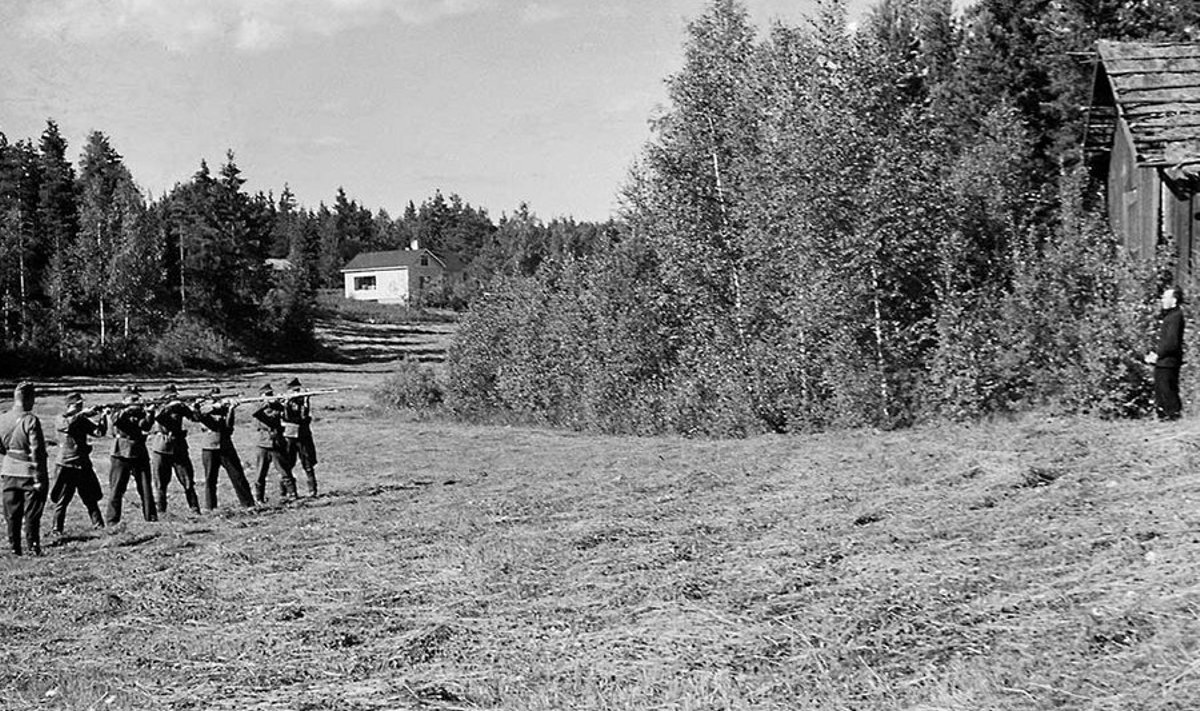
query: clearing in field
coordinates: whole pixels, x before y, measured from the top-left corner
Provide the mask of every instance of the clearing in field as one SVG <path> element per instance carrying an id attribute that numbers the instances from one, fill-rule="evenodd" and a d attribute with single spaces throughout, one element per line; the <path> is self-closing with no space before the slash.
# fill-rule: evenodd
<path id="1" fill-rule="evenodd" d="M 66 535 L 41 559 L 4 558 L 1 570 L 0 707 L 7 709 L 420 709 L 1184 709 L 1200 696 L 1197 477 L 1192 439 L 1149 423 L 1046 419 L 892 432 L 857 431 L 733 441 L 599 437 L 521 428 L 464 426 L 374 413 L 367 406 L 370 387 L 384 372 L 327 367 L 298 373 L 308 387 L 360 386 L 314 403 L 323 497 L 284 505 L 274 500 L 262 510 L 239 511 L 224 480 L 219 514 L 188 515 L 176 486 L 165 522 L 149 525 L 133 518 L 115 533 L 91 532 L 81 505 L 73 505 Z M 244 460 L 252 455 L 244 415 L 237 442 Z M 246 388 L 281 375 L 270 371 L 242 381 Z M 95 457 L 104 481 L 107 457 Z"/>

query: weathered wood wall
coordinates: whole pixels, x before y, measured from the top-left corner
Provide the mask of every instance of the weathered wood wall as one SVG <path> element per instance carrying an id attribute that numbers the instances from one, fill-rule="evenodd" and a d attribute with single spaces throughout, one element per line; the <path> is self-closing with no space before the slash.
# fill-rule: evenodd
<path id="1" fill-rule="evenodd" d="M 1159 235 L 1160 181 L 1158 170 L 1152 167 L 1138 167 L 1134 152 L 1132 138 L 1122 120 L 1114 134 L 1109 170 L 1108 191 L 1108 203 L 1110 223 L 1130 251 L 1140 257 L 1153 258 Z"/>

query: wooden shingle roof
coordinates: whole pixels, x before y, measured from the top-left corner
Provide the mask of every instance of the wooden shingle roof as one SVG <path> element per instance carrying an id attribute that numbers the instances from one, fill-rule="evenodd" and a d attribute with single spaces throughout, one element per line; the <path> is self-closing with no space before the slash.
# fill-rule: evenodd
<path id="1" fill-rule="evenodd" d="M 1117 118 L 1123 118 L 1130 130 L 1139 165 L 1162 167 L 1177 178 L 1190 177 L 1200 172 L 1200 43 L 1159 43 L 1102 41 L 1097 43 L 1099 63 L 1087 133 L 1086 148 L 1105 150 L 1109 146 Z M 1101 149 L 1099 143 L 1109 144 Z"/>

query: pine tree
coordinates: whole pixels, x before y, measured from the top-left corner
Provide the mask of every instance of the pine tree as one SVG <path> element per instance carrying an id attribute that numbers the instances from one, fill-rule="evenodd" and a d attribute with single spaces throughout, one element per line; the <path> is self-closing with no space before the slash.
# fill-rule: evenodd
<path id="1" fill-rule="evenodd" d="M 111 297 L 110 293 L 113 258 L 144 210 L 144 203 L 121 156 L 111 145 L 107 136 L 97 131 L 90 134 L 80 162 L 80 238 L 76 245 L 74 260 L 78 267 L 80 286 L 80 300 L 86 305 L 85 312 L 91 312 L 91 307 L 96 307 L 100 342 L 102 346 L 108 341 L 107 322 Z"/>
<path id="2" fill-rule="evenodd" d="M 74 168 L 66 158 L 67 144 L 54 121 L 48 121 L 39 144 L 37 169 L 39 177 L 37 210 L 40 233 L 34 247 L 41 250 L 48 266 L 43 288 L 48 297 L 56 349 L 60 359 L 65 355 L 67 344 L 67 326 L 73 315 L 72 302 L 78 291 L 79 267 L 73 258 L 74 247 L 79 231 L 78 198 Z"/>

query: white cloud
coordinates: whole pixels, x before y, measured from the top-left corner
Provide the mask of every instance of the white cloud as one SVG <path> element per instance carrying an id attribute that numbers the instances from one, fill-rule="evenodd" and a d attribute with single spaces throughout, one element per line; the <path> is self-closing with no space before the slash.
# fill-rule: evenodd
<path id="1" fill-rule="evenodd" d="M 367 25 L 392 16 L 407 24 L 424 24 L 455 16 L 477 13 L 492 7 L 498 0 L 24 0 L 18 4 L 16 17 L 22 30 L 36 36 L 74 42 L 94 42 L 116 37 L 134 38 L 162 44 L 169 50 L 183 52 L 214 43 L 246 51 L 259 51 L 280 45 L 297 36 L 328 36 L 347 29 Z"/>

